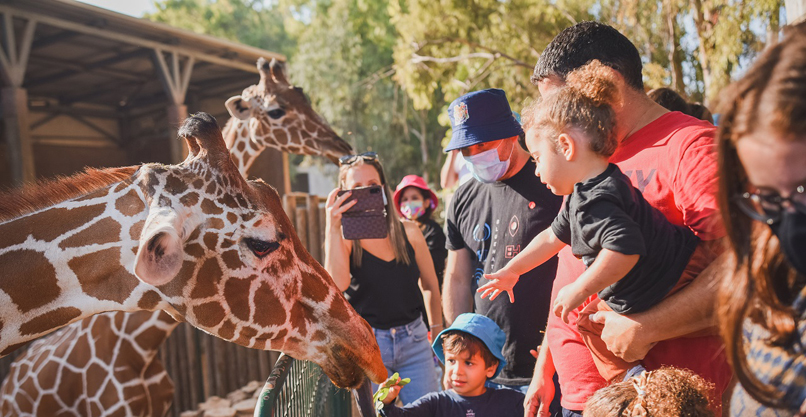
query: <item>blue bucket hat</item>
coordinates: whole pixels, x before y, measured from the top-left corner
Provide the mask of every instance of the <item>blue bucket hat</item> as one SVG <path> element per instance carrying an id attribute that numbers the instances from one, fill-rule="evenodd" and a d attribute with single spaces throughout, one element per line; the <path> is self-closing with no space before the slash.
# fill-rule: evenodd
<path id="1" fill-rule="evenodd" d="M 452 138 L 445 150 L 445 152 L 466 147 L 473 145 L 517 136 L 523 133 L 521 125 L 515 118 L 508 102 L 505 92 L 500 89 L 487 89 L 469 93 L 453 101 L 448 108 L 448 112 L 452 129 Z"/>
<path id="2" fill-rule="evenodd" d="M 506 338 L 505 334 L 493 320 L 485 316 L 473 313 L 463 313 L 456 318 L 450 327 L 443 330 L 434 340 L 432 347 L 438 359 L 444 364 L 445 360 L 442 340 L 442 336 L 447 332 L 452 331 L 459 331 L 467 333 L 476 337 L 484 343 L 493 356 L 498 359 L 498 366 L 492 378 L 496 377 L 507 363 L 503 356 L 502 351 Z"/>

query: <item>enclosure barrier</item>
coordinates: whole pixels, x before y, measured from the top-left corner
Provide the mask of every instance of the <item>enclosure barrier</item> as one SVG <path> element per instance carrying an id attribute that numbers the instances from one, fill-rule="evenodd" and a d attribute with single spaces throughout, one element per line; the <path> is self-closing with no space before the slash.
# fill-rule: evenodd
<path id="1" fill-rule="evenodd" d="M 351 405 L 352 397 L 350 391 L 335 387 L 319 366 L 311 362 L 299 361 L 283 354 L 276 362 L 270 375 L 259 396 L 254 417 L 316 417 L 320 416 L 349 417 L 351 413 Z"/>

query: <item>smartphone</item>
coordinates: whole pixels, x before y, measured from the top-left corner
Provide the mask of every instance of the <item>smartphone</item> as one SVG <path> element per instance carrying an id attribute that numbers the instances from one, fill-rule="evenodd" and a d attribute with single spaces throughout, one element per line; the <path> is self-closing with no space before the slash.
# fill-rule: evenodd
<path id="1" fill-rule="evenodd" d="M 388 232 L 385 205 L 385 196 L 381 185 L 374 185 L 350 190 L 342 190 L 337 193 L 338 197 L 350 191 L 350 197 L 344 202 L 357 201 L 353 206 L 342 214 L 342 234 L 344 238 L 349 240 L 370 239 L 381 239 L 387 237 Z"/>

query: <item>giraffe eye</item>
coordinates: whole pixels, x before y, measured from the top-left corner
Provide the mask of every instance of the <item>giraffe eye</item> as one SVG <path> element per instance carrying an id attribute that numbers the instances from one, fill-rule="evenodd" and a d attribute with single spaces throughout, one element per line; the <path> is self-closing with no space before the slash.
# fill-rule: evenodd
<path id="1" fill-rule="evenodd" d="M 285 110 L 281 109 L 282 108 L 278 108 L 273 110 L 268 111 L 268 115 L 273 119 L 278 119 L 282 117 L 286 114 Z"/>
<path id="2" fill-rule="evenodd" d="M 270 242 L 265 241 L 251 238 L 247 238 L 243 240 L 247 246 L 258 258 L 262 259 L 269 254 L 279 248 L 280 244 L 278 241 Z"/>

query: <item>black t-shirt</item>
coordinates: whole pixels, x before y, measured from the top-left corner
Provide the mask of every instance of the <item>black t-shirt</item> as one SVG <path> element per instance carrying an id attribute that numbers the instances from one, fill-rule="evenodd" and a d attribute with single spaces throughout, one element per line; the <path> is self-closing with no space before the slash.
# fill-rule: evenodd
<path id="1" fill-rule="evenodd" d="M 420 228 L 423 234 L 433 261 L 440 289 L 442 288 L 446 256 L 447 258 L 446 239 L 445 235 L 439 224 L 430 218 L 420 222 Z"/>
<path id="2" fill-rule="evenodd" d="M 415 260 L 415 252 L 404 233 L 406 241 L 406 246 L 411 262 L 408 266 L 395 260 L 387 261 L 380 259 L 365 249 L 362 252 L 361 268 L 357 268 L 353 263 L 350 255 L 350 264 L 351 282 L 349 288 L 343 294 L 353 307 L 374 329 L 387 329 L 407 324 L 420 317 L 424 311 L 423 297 L 419 285 L 420 272 Z"/>
<path id="3" fill-rule="evenodd" d="M 452 200 L 447 219 L 447 249 L 452 250 L 469 249 L 474 258 L 472 288 L 467 288 L 475 297 L 475 312 L 489 317 L 495 321 L 507 336 L 503 351 L 507 364 L 494 382 L 509 385 L 528 385 L 534 370 L 535 360 L 529 352 L 541 343 L 549 312 L 552 286 L 557 266 L 557 257 L 553 258 L 523 275 L 514 289 L 515 303 L 511 303 L 505 293 L 491 302 L 489 298 L 481 299 L 475 289 L 487 282 L 483 274 L 498 271 L 536 236 L 550 225 L 562 205 L 561 197 L 554 195 L 534 174 L 536 165 L 530 160 L 516 175 L 504 181 L 486 184 L 472 179 L 458 188 Z"/>
<path id="4" fill-rule="evenodd" d="M 399 408 L 391 404 L 385 406 L 380 412 L 383 417 L 467 417 L 471 416 L 480 417 L 522 417 L 524 412 L 523 406 L 524 394 L 515 390 L 487 388 L 484 394 L 473 397 L 464 397 L 451 390 L 430 393 L 404 407 Z"/>
<path id="5" fill-rule="evenodd" d="M 666 296 L 679 280 L 699 240 L 690 229 L 672 224 L 656 209 L 650 205 L 615 164 L 610 164 L 603 173 L 587 181 L 576 184 L 563 209 L 552 224 L 552 231 L 563 242 L 570 245 L 573 254 L 582 259 L 586 266 L 590 266 L 602 248 L 628 255 L 641 255 L 638 263 L 621 280 L 599 292 L 599 296 L 616 312 L 622 314 L 635 313 L 649 309 Z"/>

